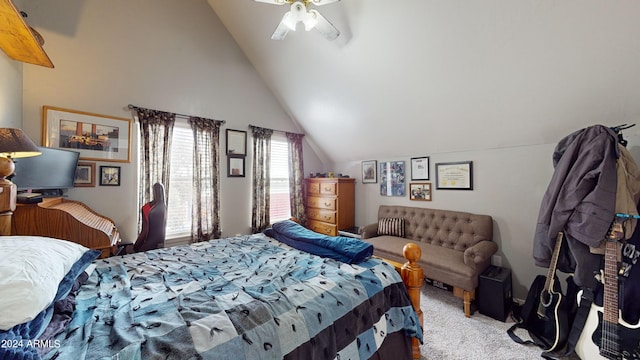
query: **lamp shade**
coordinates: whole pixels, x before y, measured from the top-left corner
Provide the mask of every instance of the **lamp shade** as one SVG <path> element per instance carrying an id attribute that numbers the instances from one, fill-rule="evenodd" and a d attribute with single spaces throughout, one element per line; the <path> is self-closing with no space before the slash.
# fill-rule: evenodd
<path id="1" fill-rule="evenodd" d="M 0 156 L 10 158 L 20 158 L 40 155 L 41 153 L 33 142 L 21 129 L 13 128 L 0 128 Z"/>

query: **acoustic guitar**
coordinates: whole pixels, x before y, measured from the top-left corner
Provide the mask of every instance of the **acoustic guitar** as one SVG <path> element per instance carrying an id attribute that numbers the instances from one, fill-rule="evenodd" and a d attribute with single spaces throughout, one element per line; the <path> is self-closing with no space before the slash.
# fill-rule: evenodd
<path id="1" fill-rule="evenodd" d="M 603 306 L 592 304 L 583 329 L 575 347 L 575 352 L 582 360 L 609 359 L 623 360 L 640 359 L 640 323 L 632 325 L 623 320 L 618 305 L 618 242 L 624 234 L 622 225 L 624 221 L 617 217 L 606 239 L 604 259 L 604 270 L 601 274 L 600 279 L 604 284 L 603 301 Z M 577 295 L 578 305 L 581 300 L 582 290 Z"/>
<path id="2" fill-rule="evenodd" d="M 559 232 L 557 236 L 552 257 L 546 278 L 545 284 L 539 296 L 539 301 L 536 312 L 537 316 L 536 320 L 530 321 L 530 325 L 529 331 L 534 334 L 543 339 L 545 343 L 549 344 L 550 347 L 543 349 L 547 351 L 553 351 L 564 345 L 569 332 L 568 319 L 563 296 L 560 285 L 556 282 L 557 278 L 556 273 L 557 264 L 563 237 L 563 233 Z"/>

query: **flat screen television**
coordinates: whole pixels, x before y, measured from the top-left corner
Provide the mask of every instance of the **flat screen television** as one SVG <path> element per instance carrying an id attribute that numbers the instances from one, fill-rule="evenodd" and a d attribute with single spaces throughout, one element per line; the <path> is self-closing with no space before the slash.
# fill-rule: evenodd
<path id="1" fill-rule="evenodd" d="M 75 151 L 61 149 L 42 147 L 37 147 L 42 154 L 34 157 L 20 158 L 14 159 L 15 163 L 15 169 L 14 176 L 10 179 L 17 187 L 18 191 L 32 190 L 36 192 L 49 189 L 54 190 L 71 188 L 74 184 L 76 170 L 79 158 L 79 153 Z"/>

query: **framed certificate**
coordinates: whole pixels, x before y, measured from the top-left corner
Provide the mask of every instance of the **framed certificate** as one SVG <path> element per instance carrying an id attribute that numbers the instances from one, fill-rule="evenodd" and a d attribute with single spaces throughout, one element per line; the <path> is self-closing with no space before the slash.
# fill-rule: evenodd
<path id="1" fill-rule="evenodd" d="M 465 161 L 463 162 L 437 163 L 435 166 L 436 174 L 436 189 L 465 190 L 473 190 L 473 172 L 472 161 Z"/>

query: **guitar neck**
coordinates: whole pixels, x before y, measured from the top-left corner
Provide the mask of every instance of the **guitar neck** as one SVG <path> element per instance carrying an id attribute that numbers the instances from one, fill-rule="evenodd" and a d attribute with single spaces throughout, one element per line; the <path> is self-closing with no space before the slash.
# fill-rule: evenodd
<path id="1" fill-rule="evenodd" d="M 621 222 L 614 222 L 605 242 L 604 267 L 603 281 L 604 283 L 603 306 L 603 320 L 601 325 L 602 335 L 600 349 L 600 354 L 609 359 L 617 359 L 620 355 L 620 340 L 618 336 L 618 263 L 617 265 L 618 242 L 622 237 L 624 233 Z"/>
<path id="2" fill-rule="evenodd" d="M 608 239 L 605 246 L 604 283 L 603 308 L 603 316 L 604 320 L 613 323 L 618 323 L 618 276 L 617 255 L 618 247 L 616 239 Z"/>
<path id="3" fill-rule="evenodd" d="M 544 291 L 549 292 L 549 290 L 553 288 L 553 284 L 555 276 L 556 269 L 563 237 L 563 233 L 559 232 L 557 236 L 552 257 L 548 271 L 544 287 Z"/>

